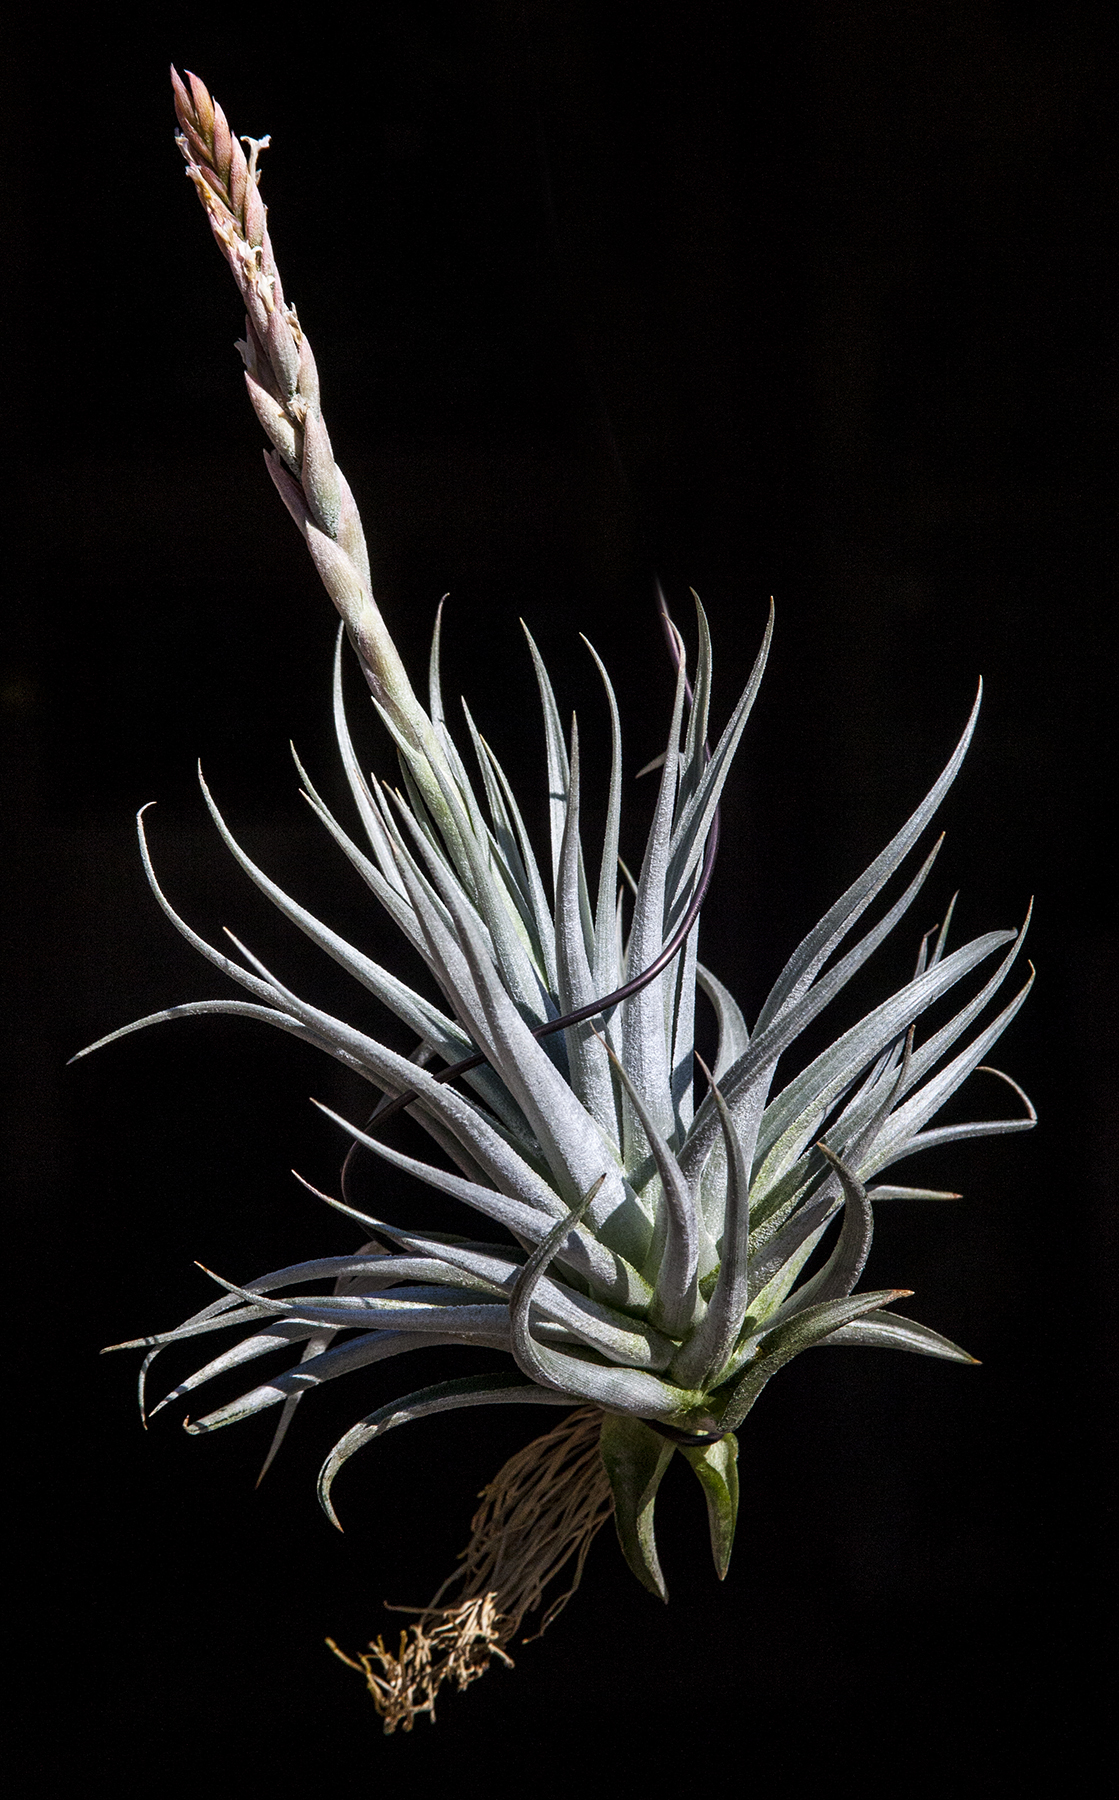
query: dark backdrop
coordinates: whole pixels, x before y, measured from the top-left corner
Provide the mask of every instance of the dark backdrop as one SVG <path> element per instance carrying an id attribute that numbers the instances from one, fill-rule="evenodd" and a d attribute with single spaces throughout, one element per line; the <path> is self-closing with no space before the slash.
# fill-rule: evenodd
<path id="1" fill-rule="evenodd" d="M 1100 1676 L 1081 1652 L 1098 1584 L 1097 1366 L 1112 1214 L 1107 1108 L 1114 1033 L 1101 851 L 1115 397 L 1114 216 L 1118 166 L 1107 8 L 1073 4 L 791 4 L 763 23 L 727 5 L 390 4 L 203 25 L 158 6 L 135 29 L 111 10 L 59 41 L 46 15 L 26 22 L 6 104 L 17 154 L 5 236 L 20 312 L 7 334 L 14 565 L 3 674 L 13 925 L 10 1187 L 17 1305 L 7 1403 L 21 1434 L 10 1556 L 32 1583 L 30 1679 L 121 1794 L 186 1775 L 227 1782 L 453 1776 L 466 1793 L 598 1778 L 866 1782 L 888 1769 L 990 1786 L 1075 1745 L 1094 1716 Z M 158 866 L 186 914 L 211 935 L 227 922 L 290 978 L 328 1000 L 343 988 L 240 881 L 205 818 L 192 773 L 199 754 L 227 815 L 270 869 L 375 953 L 392 956 L 390 935 L 297 801 L 288 737 L 336 794 L 328 715 L 332 613 L 266 478 L 233 347 L 240 310 L 172 146 L 169 60 L 203 75 L 239 130 L 274 134 L 263 175 L 284 282 L 316 347 L 333 444 L 365 510 L 381 604 L 418 669 L 438 596 L 450 590 L 446 672 L 532 793 L 541 763 L 521 614 L 601 754 L 596 686 L 576 633 L 591 635 L 619 682 L 633 769 L 659 748 L 670 685 L 650 600 L 656 572 L 685 620 L 693 585 L 711 612 L 724 716 L 777 596 L 775 653 L 732 787 L 702 954 L 755 1008 L 791 945 L 916 803 L 955 739 L 982 671 L 989 695 L 968 766 L 943 812 L 949 838 L 915 929 L 932 923 L 957 885 L 961 933 L 1016 923 L 1036 890 L 1036 993 L 998 1055 L 1039 1103 L 1037 1133 L 956 1149 L 927 1173 L 966 1191 L 959 1208 L 885 1209 L 868 1279 L 916 1288 L 912 1310 L 983 1358 L 980 1370 L 854 1351 L 803 1358 L 767 1391 L 743 1434 L 744 1513 L 730 1579 L 716 1586 L 691 1484 L 669 1483 L 659 1513 L 671 1608 L 640 1592 L 604 1534 L 563 1621 L 413 1737 L 383 1741 L 358 1684 L 324 1653 L 326 1631 L 352 1647 L 386 1624 L 381 1599 L 424 1600 L 464 1541 L 474 1493 L 544 1417 L 512 1409 L 421 1425 L 366 1453 L 340 1483 L 345 1538 L 318 1515 L 312 1481 L 323 1452 L 355 1415 L 436 1369 L 378 1372 L 306 1405 L 268 1482 L 252 1491 L 272 1422 L 191 1441 L 165 1416 L 140 1432 L 129 1357 L 97 1359 L 100 1344 L 173 1323 L 211 1293 L 193 1258 L 237 1279 L 353 1240 L 287 1173 L 334 1183 L 341 1142 L 306 1096 L 358 1113 L 363 1095 L 300 1046 L 228 1020 L 169 1027 L 63 1069 L 78 1046 L 151 1008 L 220 990 L 159 914 L 141 879 L 131 815 L 150 798 Z M 405 1218 L 433 1217 L 427 1201 L 388 1184 L 378 1201 Z M 53 1768 L 55 1731 L 27 1738 L 29 1780 Z"/>

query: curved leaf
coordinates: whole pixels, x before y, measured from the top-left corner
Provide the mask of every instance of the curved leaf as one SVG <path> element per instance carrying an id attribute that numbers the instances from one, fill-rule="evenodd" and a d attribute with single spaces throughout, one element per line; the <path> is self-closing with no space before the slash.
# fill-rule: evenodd
<path id="1" fill-rule="evenodd" d="M 801 1351 L 814 1345 L 839 1327 L 880 1308 L 895 1299 L 909 1296 L 913 1290 L 896 1289 L 878 1291 L 844 1299 L 827 1301 L 808 1308 L 767 1334 L 762 1334 L 757 1352 L 745 1371 L 731 1387 L 720 1416 L 720 1422 L 728 1431 L 737 1430 L 765 1385 L 777 1370 Z"/>
<path id="2" fill-rule="evenodd" d="M 320 1471 L 318 1490 L 320 1502 L 329 1519 L 338 1529 L 342 1528 L 331 1501 L 331 1488 L 340 1469 L 360 1448 L 398 1426 L 436 1414 L 465 1407 L 499 1404 L 518 1404 L 571 1405 L 570 1400 L 547 1391 L 529 1382 L 511 1382 L 506 1375 L 490 1374 L 453 1379 L 423 1388 L 377 1409 L 349 1430 L 334 1447 Z"/>
<path id="3" fill-rule="evenodd" d="M 704 1491 L 707 1503 L 712 1553 L 718 1579 L 724 1580 L 728 1571 L 736 1526 L 739 1495 L 739 1486 L 737 1465 L 738 1443 L 733 1433 L 729 1432 L 716 1443 L 702 1446 L 678 1446 L 680 1453 L 693 1469 Z"/>
<path id="4" fill-rule="evenodd" d="M 665 1603 L 668 1596 L 655 1545 L 654 1512 L 656 1493 L 676 1446 L 639 1419 L 608 1414 L 604 1415 L 600 1439 L 600 1454 L 609 1479 L 614 1499 L 614 1515 L 619 1542 L 629 1567 L 641 1584 Z"/>
<path id="5" fill-rule="evenodd" d="M 819 1341 L 819 1348 L 834 1345 L 896 1349 L 977 1366 L 978 1360 L 946 1338 L 924 1325 L 893 1313 L 873 1311 L 840 1327 Z"/>

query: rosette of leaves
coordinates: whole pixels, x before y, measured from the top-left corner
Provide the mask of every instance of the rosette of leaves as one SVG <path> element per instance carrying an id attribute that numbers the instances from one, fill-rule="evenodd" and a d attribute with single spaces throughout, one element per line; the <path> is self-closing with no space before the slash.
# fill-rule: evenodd
<path id="1" fill-rule="evenodd" d="M 1029 984 L 983 1023 L 1021 948 L 1022 931 L 991 931 L 950 952 L 946 927 L 922 945 L 912 977 L 787 1081 L 777 1078 L 782 1059 L 905 915 L 926 881 L 938 844 L 872 926 L 846 941 L 919 840 L 961 763 L 976 715 L 932 789 L 884 850 L 795 950 L 751 1028 L 726 987 L 697 960 L 695 924 L 668 969 L 625 999 L 545 1037 L 539 1029 L 618 989 L 664 950 L 695 893 L 719 796 L 761 678 L 769 632 L 747 686 L 709 756 L 705 754 L 711 675 L 709 638 L 699 609 L 699 660 L 690 704 L 681 663 L 656 805 L 627 926 L 616 883 L 623 772 L 616 703 L 601 671 L 615 733 L 605 829 L 593 893 L 581 843 L 578 735 L 565 743 L 550 681 L 533 652 L 545 717 L 552 857 L 542 873 L 505 772 L 466 715 L 477 786 L 446 727 L 434 655 L 429 715 L 446 764 L 427 766 L 447 804 L 445 827 L 423 801 L 410 750 L 398 741 L 405 787 L 391 793 L 362 775 L 343 711 L 339 660 L 335 709 L 339 745 L 365 839 L 350 837 L 304 775 L 304 791 L 317 817 L 430 971 L 446 1001 L 440 1008 L 340 937 L 270 879 L 239 846 L 204 787 L 217 829 L 246 874 L 287 918 L 418 1036 L 412 1060 L 301 999 L 245 950 L 240 963 L 200 938 L 159 888 L 140 819 L 143 861 L 158 903 L 191 944 L 250 996 L 190 1002 L 135 1022 L 102 1043 L 161 1020 L 218 1012 L 265 1021 L 325 1050 L 418 1120 L 442 1156 L 422 1161 L 382 1139 L 378 1112 L 364 1129 L 337 1121 L 384 1164 L 460 1201 L 500 1232 L 479 1240 L 405 1231 L 336 1200 L 372 1240 L 352 1257 L 322 1257 L 237 1285 L 177 1329 L 133 1341 L 148 1350 L 238 1327 L 245 1335 L 175 1388 L 160 1406 L 287 1344 L 302 1347 L 297 1364 L 186 1427 L 202 1433 L 282 1405 L 284 1427 L 300 1397 L 321 1384 L 425 1345 L 477 1345 L 508 1353 L 509 1375 L 472 1375 L 414 1392 L 367 1415 L 331 1451 L 319 1484 L 330 1517 L 334 1476 L 353 1453 L 394 1426 L 451 1408 L 521 1402 L 598 1406 L 621 1543 L 639 1579 L 663 1593 L 651 1525 L 656 1485 L 678 1448 L 707 1491 L 716 1566 L 724 1573 L 734 1532 L 736 1432 L 770 1376 L 813 1344 L 885 1346 L 966 1362 L 973 1359 L 929 1328 L 888 1310 L 907 1290 L 855 1291 L 870 1247 L 875 1201 L 948 1196 L 881 1178 L 924 1147 L 1029 1126 L 1032 1116 L 929 1128 L 935 1114 L 983 1060 L 1022 1002 Z M 693 1033 L 697 990 L 716 1012 L 719 1050 L 697 1106 Z M 993 971 L 925 1042 L 913 1030 L 928 1009 L 1001 951 Z M 802 1272 L 833 1220 L 839 1228 L 828 1259 L 803 1279 Z M 454 1088 L 431 1069 L 482 1056 Z"/>

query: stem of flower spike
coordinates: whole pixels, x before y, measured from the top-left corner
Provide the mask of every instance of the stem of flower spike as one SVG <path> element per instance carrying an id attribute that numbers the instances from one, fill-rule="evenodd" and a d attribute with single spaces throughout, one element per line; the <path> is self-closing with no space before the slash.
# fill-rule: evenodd
<path id="1" fill-rule="evenodd" d="M 683 947 L 697 919 L 711 884 L 720 836 L 720 808 L 715 807 L 696 889 L 671 940 L 643 972 L 612 992 L 573 1011 L 534 1028 L 532 1034 L 539 1039 L 595 1017 L 641 991 L 667 968 Z M 366 1122 L 366 1133 L 374 1124 L 381 1125 L 416 1099 L 415 1091 L 407 1091 L 381 1103 Z M 677 669 L 681 655 L 678 635 L 671 620 L 664 594 L 657 582 L 658 609 L 664 626 L 668 651 Z M 485 1058 L 481 1051 L 436 1073 L 432 1079 L 443 1085 L 481 1065 Z M 355 1140 L 342 1164 L 341 1177 L 342 1196 L 348 1200 L 347 1184 L 353 1160 L 362 1147 Z M 680 1442 L 695 1445 L 719 1441 L 719 1436 L 676 1434 Z M 691 684 L 685 681 L 688 701 L 692 700 Z M 662 1435 L 673 1436 L 672 1428 L 665 1427 Z M 705 741 L 704 755 L 711 754 Z"/>

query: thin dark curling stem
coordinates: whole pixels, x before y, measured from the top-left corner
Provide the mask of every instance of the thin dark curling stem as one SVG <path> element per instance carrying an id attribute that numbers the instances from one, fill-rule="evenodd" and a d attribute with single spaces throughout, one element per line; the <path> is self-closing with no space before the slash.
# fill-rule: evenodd
<path id="1" fill-rule="evenodd" d="M 651 1418 L 646 1418 L 642 1421 L 654 1431 L 674 1443 L 694 1447 L 701 1447 L 721 1442 L 728 1434 L 717 1429 L 710 1432 L 688 1432 Z"/>
<path id="2" fill-rule="evenodd" d="M 681 921 L 669 943 L 643 972 L 612 992 L 569 1013 L 533 1028 L 533 1036 L 540 1039 L 597 1016 L 638 993 L 661 974 L 679 953 L 696 921 L 711 882 L 719 843 L 720 811 L 716 807 L 709 830 L 698 884 Z M 374 1123 L 380 1125 L 415 1101 L 418 1096 L 414 1090 L 408 1090 L 380 1104 L 366 1123 L 366 1132 Z M 433 1080 L 444 1085 L 481 1065 L 486 1059 L 484 1053 L 478 1052 L 434 1074 Z M 658 605 L 674 669 L 678 672 L 680 661 L 679 645 L 663 593 L 657 583 Z M 356 1142 L 347 1153 L 342 1170 L 343 1194 L 352 1158 L 360 1147 Z M 685 676 L 686 695 L 690 705 L 693 697 L 691 685 Z M 704 755 L 709 760 L 709 748 L 705 742 Z"/>

